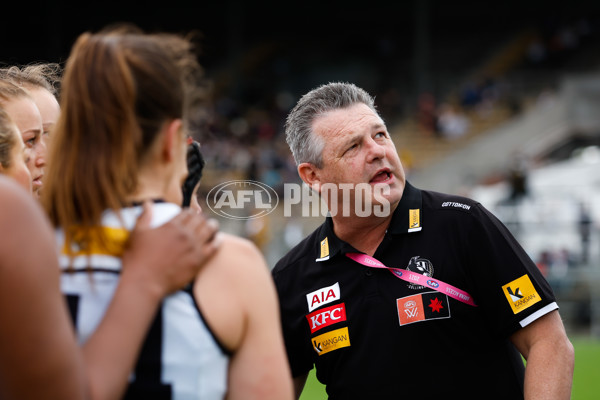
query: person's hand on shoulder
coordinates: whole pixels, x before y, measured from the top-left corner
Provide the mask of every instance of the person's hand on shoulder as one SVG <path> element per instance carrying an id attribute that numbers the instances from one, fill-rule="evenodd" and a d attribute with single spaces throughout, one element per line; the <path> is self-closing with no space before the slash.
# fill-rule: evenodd
<path id="1" fill-rule="evenodd" d="M 194 279 L 202 267 L 216 252 L 220 244 L 218 222 L 213 219 L 208 219 L 201 214 L 193 210 L 186 209 L 165 224 L 155 228 L 150 228 L 150 222 L 152 217 L 151 202 L 144 204 L 144 210 L 132 232 L 128 247 L 123 257 L 123 274 L 134 275 L 137 282 L 147 285 L 157 296 L 162 297 L 182 288 Z"/>

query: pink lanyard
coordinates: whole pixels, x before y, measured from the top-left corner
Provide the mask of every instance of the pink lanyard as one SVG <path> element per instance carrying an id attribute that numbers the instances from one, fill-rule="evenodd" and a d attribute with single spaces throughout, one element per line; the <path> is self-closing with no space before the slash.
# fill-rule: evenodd
<path id="1" fill-rule="evenodd" d="M 408 270 L 397 268 L 389 268 L 371 256 L 361 253 L 346 253 L 347 256 L 355 261 L 368 267 L 387 269 L 397 277 L 405 281 L 419 284 L 431 288 L 447 295 L 455 299 L 475 307 L 477 306 L 470 295 L 466 292 L 442 281 L 425 276 Z"/>

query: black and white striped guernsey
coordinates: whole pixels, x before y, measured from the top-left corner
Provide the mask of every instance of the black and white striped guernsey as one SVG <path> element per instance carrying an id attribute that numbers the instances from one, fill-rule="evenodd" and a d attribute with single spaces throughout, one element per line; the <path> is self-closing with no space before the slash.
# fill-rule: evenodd
<path id="1" fill-rule="evenodd" d="M 227 373 L 230 355 L 219 342 L 208 327 L 193 296 L 190 285 L 188 289 L 179 291 L 164 299 L 150 328 L 130 380 L 125 399 L 171 399 L 175 400 L 208 399 L 221 399 L 225 397 L 227 386 Z M 63 230 L 57 230 L 61 270 L 61 289 L 66 298 L 75 324 L 79 342 L 84 343 L 98 326 L 113 296 L 120 277 L 121 266 L 120 251 L 143 208 L 138 206 L 121 209 L 122 224 L 114 212 L 105 212 L 102 219 L 103 229 L 109 239 L 108 244 L 92 243 L 89 247 L 92 251 L 91 257 L 79 252 L 75 242 L 70 245 L 76 253 L 73 258 L 66 256 Z M 158 226 L 172 218 L 182 209 L 178 205 L 158 201 L 153 208 L 153 226 Z"/>

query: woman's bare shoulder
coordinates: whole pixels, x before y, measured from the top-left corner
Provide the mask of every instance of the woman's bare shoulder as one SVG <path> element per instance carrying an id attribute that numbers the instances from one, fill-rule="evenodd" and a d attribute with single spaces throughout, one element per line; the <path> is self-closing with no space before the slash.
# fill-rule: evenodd
<path id="1" fill-rule="evenodd" d="M 224 232 L 220 232 L 221 238 L 224 245 L 228 246 L 232 246 L 237 247 L 238 245 L 240 249 L 245 249 L 248 251 L 258 251 L 257 246 L 250 240 L 246 238 L 232 234 Z"/>
<path id="2" fill-rule="evenodd" d="M 263 256 L 255 244 L 249 240 L 241 237 L 221 232 L 221 243 L 217 252 L 201 270 L 194 285 L 195 294 L 206 319 L 218 338 L 229 349 L 234 352 L 238 349 L 242 341 L 246 325 L 255 309 L 261 309 L 265 298 L 269 297 L 271 286 L 269 270 Z"/>
<path id="3" fill-rule="evenodd" d="M 265 258 L 257 246 L 251 241 L 245 238 L 224 232 L 220 232 L 221 237 L 219 239 L 221 243 L 217 252 L 207 263 L 201 270 L 198 277 L 216 282 L 226 281 L 228 287 L 236 290 L 241 287 L 246 288 L 249 279 L 263 281 L 265 276 L 270 276 L 268 267 Z"/>
<path id="4" fill-rule="evenodd" d="M 217 255 L 222 261 L 226 261 L 227 263 L 236 262 L 242 262 L 246 265 L 254 265 L 258 264 L 262 267 L 265 262 L 263 255 L 257 246 L 250 240 L 242 237 L 227 233 L 220 233 L 222 243 Z"/>

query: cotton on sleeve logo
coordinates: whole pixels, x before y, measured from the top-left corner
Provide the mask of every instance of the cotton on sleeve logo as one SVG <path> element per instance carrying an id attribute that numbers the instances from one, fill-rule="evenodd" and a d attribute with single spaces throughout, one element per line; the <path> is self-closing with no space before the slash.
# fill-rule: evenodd
<path id="1" fill-rule="evenodd" d="M 308 311 L 310 312 L 319 307 L 323 305 L 340 299 L 340 291 L 339 282 L 331 286 L 322 288 L 315 291 L 307 294 L 306 297 L 308 305 Z"/>
<path id="2" fill-rule="evenodd" d="M 450 207 L 461 208 L 466 210 L 470 210 L 471 206 L 463 204 L 464 203 L 454 202 L 443 202 L 442 205 L 442 207 Z"/>
<path id="3" fill-rule="evenodd" d="M 346 321 L 346 312 L 344 303 L 341 303 L 316 311 L 307 315 L 306 316 L 311 330 L 311 334 L 318 330 L 336 323 Z"/>
<path id="4" fill-rule="evenodd" d="M 524 275 L 519 278 L 511 282 L 506 285 L 502 286 L 503 291 L 514 314 L 516 314 L 526 309 L 541 300 L 541 299 L 534 287 L 528 275 Z"/>
<path id="5" fill-rule="evenodd" d="M 334 350 L 345 347 L 349 347 L 350 343 L 348 331 L 348 327 L 344 327 L 315 337 L 312 340 L 312 344 L 314 349 L 317 353 L 320 356 Z"/>

